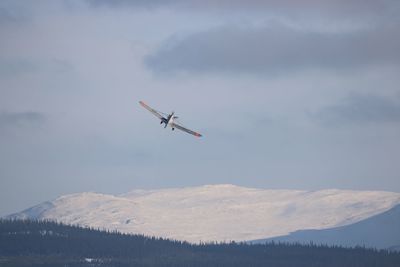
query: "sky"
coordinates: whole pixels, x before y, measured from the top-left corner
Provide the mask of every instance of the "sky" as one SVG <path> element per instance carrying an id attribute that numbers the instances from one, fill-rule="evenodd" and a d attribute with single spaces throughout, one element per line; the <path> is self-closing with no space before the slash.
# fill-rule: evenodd
<path id="1" fill-rule="evenodd" d="M 152 189 L 225 183 L 258 188 L 315 190 L 331 188 L 361 190 L 383 190 L 400 192 L 400 16 L 400 2 L 395 0 L 312 0 L 292 1 L 286 0 L 244 1 L 122 0 L 20 1 L 2 0 L 0 7 L 0 217 L 65 194 L 89 191 L 111 194 L 119 194 L 135 189 Z M 141 100 L 165 114 L 175 110 L 181 124 L 204 135 L 200 138 L 162 127 L 154 116 L 137 103 Z"/>

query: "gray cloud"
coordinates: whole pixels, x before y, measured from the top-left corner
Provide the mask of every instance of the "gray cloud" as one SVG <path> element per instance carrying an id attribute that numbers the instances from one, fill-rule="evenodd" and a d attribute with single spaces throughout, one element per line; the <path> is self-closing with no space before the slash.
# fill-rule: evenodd
<path id="1" fill-rule="evenodd" d="M 36 71 L 38 69 L 38 65 L 35 63 L 29 60 L 21 59 L 6 59 L 2 58 L 4 59 L 0 59 L 0 77 L 7 77 L 19 75 Z"/>
<path id="2" fill-rule="evenodd" d="M 70 62 L 64 59 L 55 58 L 48 60 L 33 60 L 21 58 L 0 58 L 0 77 L 8 78 L 26 74 L 29 73 L 35 73 L 42 71 L 46 72 L 50 72 L 54 74 L 65 73 L 71 72 L 75 70 L 74 65 Z"/>
<path id="3" fill-rule="evenodd" d="M 30 5 L 29 3 L 25 3 L 17 1 L 9 1 L 5 0 L 0 3 L 0 26 L 12 24 L 15 25 L 28 22 L 31 18 L 29 14 L 28 9 L 25 7 Z"/>
<path id="4" fill-rule="evenodd" d="M 8 23 L 18 21 L 17 17 L 8 10 L 5 8 L 0 7 L 0 25 L 6 23 Z"/>
<path id="5" fill-rule="evenodd" d="M 318 1 L 312 0 L 295 1 L 289 0 L 254 0 L 250 1 L 234 0 L 223 0 L 215 1 L 211 0 L 197 1 L 173 0 L 130 0 L 87 0 L 90 6 L 96 7 L 103 6 L 114 8 L 124 8 L 128 7 L 137 8 L 178 8 L 189 9 L 195 11 L 208 11 L 212 10 L 230 12 L 234 11 L 243 12 L 251 12 L 251 11 L 267 13 L 282 14 L 286 16 L 307 16 L 312 15 L 320 17 L 328 16 L 337 17 L 347 17 L 352 18 L 361 16 L 366 17 L 371 16 L 384 16 L 391 15 L 395 16 L 400 7 L 399 1 L 393 0 L 385 0 L 381 1 L 369 0 L 322 0 Z"/>
<path id="6" fill-rule="evenodd" d="M 400 54 L 398 50 L 400 43 L 399 30 L 395 27 L 388 27 L 352 32 L 314 32 L 297 30 L 286 26 L 276 24 L 269 27 L 259 28 L 248 28 L 226 27 L 204 32 L 196 33 L 181 39 L 170 39 L 166 44 L 153 54 L 145 58 L 145 63 L 153 72 L 172 72 L 177 71 L 200 72 L 226 71 L 231 72 L 270 73 L 277 73 L 306 68 L 343 68 L 374 64 L 400 64 Z"/>
<path id="7" fill-rule="evenodd" d="M 75 68 L 73 64 L 67 60 L 63 59 L 52 59 L 44 64 L 46 68 L 47 69 L 55 73 L 65 73 L 75 71 Z"/>
<path id="8" fill-rule="evenodd" d="M 323 124 L 328 125 L 335 125 L 353 123 L 386 122 L 400 122 L 400 103 L 390 99 L 375 95 L 365 95 L 353 94 L 346 98 L 341 103 L 324 108 L 316 113 L 311 115 L 313 117 Z"/>
<path id="9" fill-rule="evenodd" d="M 35 112 L 31 111 L 27 112 L 15 112 L 1 111 L 0 114 L 0 129 L 6 129 L 12 127 L 35 125 L 43 123 L 46 119 L 45 115 L 39 112 Z"/>
<path id="10" fill-rule="evenodd" d="M 183 2 L 179 0 L 154 0 L 150 1 L 142 0 L 117 0 L 113 1 L 105 0 L 87 0 L 87 3 L 91 6 L 96 7 L 100 7 L 105 6 L 103 7 L 119 8 L 132 7 L 132 8 L 136 7 L 141 8 L 148 8 L 161 7 L 171 5 L 173 6 L 177 4 Z"/>

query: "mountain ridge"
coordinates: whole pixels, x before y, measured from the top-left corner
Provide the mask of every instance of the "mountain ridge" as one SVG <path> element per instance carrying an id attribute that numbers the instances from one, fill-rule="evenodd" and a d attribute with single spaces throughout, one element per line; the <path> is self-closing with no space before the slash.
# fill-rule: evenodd
<path id="1" fill-rule="evenodd" d="M 332 189 L 308 191 L 296 190 L 247 188 L 229 184 L 190 187 L 152 190 L 133 190 L 116 196 L 91 192 L 78 193 L 61 196 L 52 201 L 48 201 L 7 217 L 12 218 L 22 218 L 51 219 L 70 224 L 75 224 L 130 233 L 143 234 L 193 242 L 222 241 L 246 241 L 286 235 L 297 230 L 314 229 L 324 229 L 351 224 L 381 213 L 390 209 L 400 203 L 400 193 L 377 191 L 363 191 Z"/>
<path id="2" fill-rule="evenodd" d="M 400 250 L 400 204 L 384 212 L 373 216 L 352 224 L 328 229 L 312 230 L 299 230 L 289 234 L 289 235 L 270 238 L 262 240 L 256 240 L 249 243 L 279 242 L 305 244 L 309 244 L 311 242 L 318 245 L 332 245 L 345 247 L 366 246 L 364 247 L 393 250 Z"/>

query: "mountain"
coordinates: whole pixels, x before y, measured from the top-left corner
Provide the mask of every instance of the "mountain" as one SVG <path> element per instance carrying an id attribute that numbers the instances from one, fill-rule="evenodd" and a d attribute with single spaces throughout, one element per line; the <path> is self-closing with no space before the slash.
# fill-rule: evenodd
<path id="1" fill-rule="evenodd" d="M 117 196 L 94 193 L 81 193 L 63 196 L 7 217 L 23 219 L 30 218 L 55 220 L 69 224 L 77 224 L 102 229 L 116 230 L 127 233 L 135 233 L 168 238 L 193 242 L 208 241 L 245 241 L 286 235 L 297 230 L 312 229 L 323 229 L 352 224 L 389 210 L 400 203 L 400 194 L 391 192 L 338 190 L 334 189 L 315 191 L 283 190 L 272 190 L 248 188 L 231 185 L 205 185 L 207 186 L 153 190 L 135 190 L 125 194 Z"/>
<path id="2" fill-rule="evenodd" d="M 311 241 L 315 244 L 320 244 L 337 245 L 349 247 L 360 246 L 370 247 L 382 249 L 399 250 L 400 246 L 400 204 L 391 209 L 380 214 L 350 225 L 328 229 L 320 230 L 303 230 L 297 231 L 286 236 L 277 237 L 263 240 L 254 241 L 253 243 L 259 243 L 275 241 L 276 242 L 283 242 L 309 244 Z"/>

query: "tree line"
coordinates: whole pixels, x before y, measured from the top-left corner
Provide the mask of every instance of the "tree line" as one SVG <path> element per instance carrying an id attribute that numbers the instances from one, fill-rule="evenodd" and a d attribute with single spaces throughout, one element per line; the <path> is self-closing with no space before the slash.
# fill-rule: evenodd
<path id="1" fill-rule="evenodd" d="M 211 243 L 193 244 L 185 242 L 141 235 L 134 235 L 73 225 L 66 225 L 58 222 L 42 220 L 0 220 L 0 266 L 4 267 L 69 266 L 73 267 L 88 266 L 113 266 L 117 267 L 138 266 L 228 266 L 232 267 L 241 266 L 314 267 L 346 266 L 359 267 L 377 266 L 382 267 L 400 266 L 400 253 L 383 250 L 367 249 L 362 247 L 348 248 L 310 244 L 306 245 L 281 243 L 251 244 L 231 242 L 227 243 Z"/>

